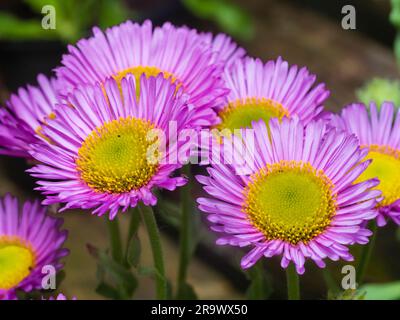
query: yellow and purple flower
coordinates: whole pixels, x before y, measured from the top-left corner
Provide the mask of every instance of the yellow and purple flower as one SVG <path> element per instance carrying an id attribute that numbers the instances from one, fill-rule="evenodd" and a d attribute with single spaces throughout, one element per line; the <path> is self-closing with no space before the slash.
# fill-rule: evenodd
<path id="1" fill-rule="evenodd" d="M 0 108 L 0 154 L 21 157 L 30 158 L 29 152 L 31 144 L 38 141 L 36 134 L 40 134 L 42 126 L 46 119 L 54 117 L 53 111 L 56 103 L 59 99 L 58 91 L 60 87 L 60 81 L 53 78 L 48 78 L 41 74 L 37 78 L 38 86 L 33 86 L 29 85 L 25 88 L 20 88 L 17 94 L 12 94 L 10 98 L 6 104 L 6 108 Z"/>
<path id="2" fill-rule="evenodd" d="M 60 259 L 68 254 L 68 250 L 62 248 L 67 236 L 67 231 L 59 231 L 62 224 L 62 219 L 53 218 L 46 214 L 46 207 L 41 206 L 38 201 L 30 202 L 25 202 L 21 209 L 19 206 L 17 199 L 7 194 L 3 199 L 0 199 L 0 299 L 16 299 L 16 290 L 21 290 L 27 292 L 38 289 L 42 289 L 42 268 L 47 265 L 51 266 L 56 270 L 61 269 L 62 265 Z"/>
<path id="3" fill-rule="evenodd" d="M 161 74 L 156 77 L 141 76 L 139 84 L 133 74 L 129 74 L 120 81 L 111 78 L 94 86 L 85 86 L 74 89 L 72 93 L 65 97 L 66 103 L 56 108 L 56 117 L 44 126 L 42 143 L 33 146 L 32 156 L 42 163 L 29 170 L 34 177 L 40 178 L 38 189 L 46 195 L 45 204 L 66 203 L 64 209 L 73 208 L 94 209 L 93 214 L 102 215 L 109 211 L 112 220 L 121 207 L 124 212 L 127 208 L 136 206 L 139 200 L 146 205 L 155 205 L 157 200 L 152 192 L 152 188 L 162 188 L 172 190 L 187 183 L 184 177 L 171 177 L 172 172 L 182 166 L 182 161 L 168 161 L 171 154 L 177 150 L 185 154 L 185 148 L 191 147 L 183 141 L 169 138 L 170 123 L 174 122 L 177 134 L 183 129 L 192 127 L 197 110 L 187 103 L 187 98 L 182 89 L 171 83 Z M 165 139 L 158 135 L 158 132 L 165 133 Z"/>
<path id="4" fill-rule="evenodd" d="M 400 225 L 400 113 L 391 102 L 383 102 L 379 112 L 375 103 L 371 103 L 369 108 L 362 104 L 358 103 L 347 106 L 341 113 L 341 115 L 332 115 L 332 119 L 331 123 L 336 127 L 344 130 L 357 136 L 361 147 L 368 151 L 365 159 L 372 159 L 372 163 L 364 173 L 360 177 L 360 179 L 379 178 L 380 184 L 375 188 L 382 191 L 382 200 L 378 203 L 379 214 L 377 218 L 377 222 L 378 226 L 384 226 L 389 218 Z"/>
<path id="5" fill-rule="evenodd" d="M 366 221 L 376 217 L 376 198 L 381 192 L 371 189 L 378 184 L 378 179 L 373 179 L 354 183 L 369 165 L 370 161 L 361 162 L 367 151 L 360 149 L 355 137 L 328 127 L 325 120 L 312 121 L 305 127 L 296 115 L 292 119 L 284 118 L 280 121 L 276 118 L 271 120 L 268 127 L 264 121 L 252 122 L 254 140 L 242 138 L 247 136 L 245 128 L 241 135 L 224 141 L 233 140 L 236 145 L 232 153 L 238 153 L 237 159 L 243 159 L 239 166 L 236 162 L 215 164 L 208 168 L 209 176 L 197 176 L 198 180 L 210 197 L 198 199 L 199 208 L 206 213 L 212 230 L 221 233 L 216 244 L 244 247 L 251 246 L 251 251 L 242 258 L 241 264 L 242 268 L 250 268 L 262 257 L 281 256 L 281 265 L 284 269 L 293 261 L 299 274 L 303 273 L 306 259 L 311 259 L 321 268 L 325 267 L 324 258 L 334 260 L 343 259 L 350 262 L 353 258 L 347 246 L 357 243 L 366 244 L 372 232 L 364 227 Z"/>
<path id="6" fill-rule="evenodd" d="M 323 104 L 329 95 L 329 92 L 322 83 L 314 87 L 316 76 L 309 73 L 305 67 L 299 69 L 296 65 L 291 66 L 280 58 L 275 61 L 269 61 L 264 64 L 260 59 L 247 58 L 236 60 L 230 69 L 226 69 L 224 73 L 225 83 L 230 92 L 226 98 L 223 107 L 219 109 L 220 122 L 217 127 L 222 130 L 227 129 L 232 130 L 250 127 L 252 121 L 264 120 L 267 124 L 270 119 L 275 117 L 281 119 L 285 116 L 289 117 L 296 115 L 306 124 L 310 121 L 323 115 Z"/>
<path id="7" fill-rule="evenodd" d="M 67 91 L 81 84 L 95 84 L 99 82 L 103 83 L 107 78 L 112 77 L 118 82 L 126 75 L 132 73 L 138 80 L 143 73 L 148 77 L 162 73 L 169 82 L 181 87 L 190 98 L 190 103 L 197 109 L 195 123 L 200 126 L 208 126 L 217 122 L 217 118 L 213 108 L 218 107 L 227 91 L 223 84 L 222 77 L 223 64 L 217 63 L 218 57 L 218 52 L 213 52 L 212 47 L 219 47 L 228 48 L 228 56 L 232 55 L 230 43 L 225 47 L 224 42 L 218 39 L 214 41 L 207 36 L 200 36 L 196 30 L 185 27 L 176 27 L 169 23 L 153 28 L 151 21 L 145 21 L 142 25 L 129 21 L 108 29 L 103 33 L 99 28 L 94 28 L 92 38 L 80 40 L 75 47 L 69 45 L 69 53 L 63 56 L 62 61 L 63 66 L 57 69 L 57 74 L 67 85 Z"/>

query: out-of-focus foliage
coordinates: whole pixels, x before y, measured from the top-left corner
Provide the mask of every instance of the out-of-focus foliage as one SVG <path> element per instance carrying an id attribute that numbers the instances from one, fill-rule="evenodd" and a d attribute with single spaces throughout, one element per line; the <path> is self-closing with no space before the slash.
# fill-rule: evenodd
<path id="1" fill-rule="evenodd" d="M 347 289 L 349 290 L 345 290 L 337 294 L 334 294 L 328 295 L 328 299 L 331 300 L 364 300 L 365 298 L 365 290 L 363 289 L 357 290 Z"/>
<path id="2" fill-rule="evenodd" d="M 368 284 L 362 287 L 361 290 L 365 292 L 365 299 L 376 300 L 396 300 L 400 299 L 400 281 L 388 283 L 380 284 Z"/>
<path id="3" fill-rule="evenodd" d="M 60 39 L 66 42 L 73 42 L 84 36 L 92 25 L 97 24 L 104 28 L 121 22 L 127 19 L 132 14 L 124 5 L 122 0 L 23 0 L 30 7 L 32 11 L 38 14 L 38 19 L 25 20 L 6 12 L 0 12 L 0 39 L 26 40 L 27 39 Z M 42 29 L 41 20 L 44 15 L 42 12 L 42 8 L 49 5 L 54 6 L 56 14 L 56 29 Z"/>
<path id="4" fill-rule="evenodd" d="M 246 292 L 247 299 L 252 300 L 265 300 L 269 298 L 273 292 L 272 281 L 269 274 L 266 271 L 264 267 L 263 261 L 259 261 L 254 267 L 246 271 L 246 275 L 251 282 Z"/>
<path id="5" fill-rule="evenodd" d="M 97 276 L 99 284 L 96 290 L 97 293 L 105 297 L 115 299 L 130 299 L 133 295 L 138 285 L 137 278 L 126 264 L 122 264 L 116 261 L 107 252 L 97 248 L 89 244 L 87 246 L 89 252 L 98 262 Z"/>
<path id="6" fill-rule="evenodd" d="M 31 39 L 42 38 L 45 34 L 39 22 L 34 20 L 21 20 L 6 12 L 0 12 L 0 39 Z M 53 36 L 53 33 L 50 35 Z"/>
<path id="7" fill-rule="evenodd" d="M 226 0 L 181 0 L 187 9 L 200 18 L 207 19 L 214 21 L 226 32 L 237 38 L 244 40 L 250 39 L 254 33 L 254 28 L 252 20 L 249 14 L 243 10 L 240 6 L 232 3 Z"/>
<path id="8" fill-rule="evenodd" d="M 376 103 L 379 109 L 381 105 L 384 101 L 390 101 L 394 103 L 396 107 L 400 107 L 400 81 L 381 78 L 374 78 L 374 79 L 367 81 L 361 88 L 357 90 L 356 95 L 358 100 L 363 103 L 367 105 L 372 101 Z"/>
<path id="9" fill-rule="evenodd" d="M 392 9 L 390 15 L 390 21 L 395 27 L 400 29 L 400 0 L 391 0 Z"/>
<path id="10" fill-rule="evenodd" d="M 391 0 L 392 9 L 390 15 L 390 21 L 397 31 L 397 34 L 394 43 L 394 51 L 397 61 L 398 65 L 400 65 L 400 0 Z"/>
<path id="11" fill-rule="evenodd" d="M 129 18 L 133 16 L 133 12 L 129 12 L 129 10 L 124 6 L 123 1 L 119 0 L 102 0 L 102 4 L 98 8 L 99 12 L 98 21 L 98 25 L 103 28 L 109 27 L 120 23 Z"/>
<path id="12" fill-rule="evenodd" d="M 23 0 L 38 17 L 33 19 L 22 19 L 8 12 L 0 12 L 0 39 L 24 40 L 31 39 L 59 39 L 65 42 L 73 42 L 86 35 L 89 28 L 94 25 L 98 25 L 103 28 L 111 26 L 122 22 L 129 18 L 135 18 L 134 13 L 125 5 L 124 0 Z M 250 39 L 253 35 L 254 29 L 251 17 L 238 5 L 232 3 L 228 0 L 181 0 L 183 5 L 196 16 L 200 18 L 215 21 L 221 29 L 239 39 L 244 40 Z M 42 12 L 42 8 L 49 5 L 55 7 L 56 17 L 56 29 L 46 29 L 42 28 L 41 20 L 47 14 Z"/>

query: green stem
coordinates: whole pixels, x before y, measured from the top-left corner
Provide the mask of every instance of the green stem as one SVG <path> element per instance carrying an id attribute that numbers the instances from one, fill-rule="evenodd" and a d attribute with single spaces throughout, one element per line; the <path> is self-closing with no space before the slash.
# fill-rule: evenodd
<path id="1" fill-rule="evenodd" d="M 294 264 L 291 263 L 287 268 L 286 271 L 287 282 L 288 300 L 300 300 L 300 294 L 299 277 L 295 268 Z"/>
<path id="2" fill-rule="evenodd" d="M 265 286 L 267 285 L 265 279 L 265 271 L 263 261 L 261 258 L 253 267 L 249 269 L 248 274 L 251 282 L 250 286 L 251 290 L 248 290 L 248 294 L 247 298 L 253 300 L 264 300 L 268 297 L 266 295 L 268 292 L 268 288 Z"/>
<path id="3" fill-rule="evenodd" d="M 125 264 L 129 269 L 128 256 L 128 252 L 131 239 L 132 241 L 133 236 L 137 234 L 140 224 L 141 221 L 140 214 L 138 207 L 134 207 L 134 208 L 130 210 L 130 214 L 131 214 L 129 227 L 128 231 L 128 235 L 126 241 L 125 260 Z"/>
<path id="4" fill-rule="evenodd" d="M 363 246 L 360 257 L 359 263 L 358 263 L 356 271 L 357 271 L 356 276 L 357 285 L 360 286 L 362 285 L 367 268 L 372 254 L 376 239 L 377 231 L 378 228 L 376 222 L 372 222 L 370 227 L 373 234 L 371 238 L 369 243 L 367 245 Z"/>
<path id="5" fill-rule="evenodd" d="M 111 250 L 111 254 L 114 260 L 119 263 L 121 264 L 123 261 L 123 251 L 120 232 L 118 220 L 117 221 L 118 217 L 116 216 L 113 220 L 109 220 L 107 216 L 106 220 L 107 218 L 107 223 L 110 239 Z"/>
<path id="6" fill-rule="evenodd" d="M 165 274 L 163 255 L 160 236 L 153 210 L 150 206 L 146 206 L 140 203 L 139 207 L 143 220 L 146 226 L 152 250 L 154 265 L 157 274 L 155 275 L 156 287 L 156 291 L 157 299 L 163 300 L 167 298 L 167 284 Z"/>
<path id="7" fill-rule="evenodd" d="M 129 230 L 128 228 L 127 246 L 128 248 L 129 243 L 134 235 L 138 232 L 139 227 L 140 223 L 140 213 L 138 207 L 136 207 L 132 209 L 130 213 L 131 214 L 130 221 Z"/>
<path id="8" fill-rule="evenodd" d="M 340 290 L 339 286 L 338 285 L 328 267 L 327 265 L 324 269 L 322 269 L 323 276 L 328 290 L 331 294 L 335 294 L 339 292 Z"/>
<path id="9" fill-rule="evenodd" d="M 192 210 L 191 193 L 191 169 L 190 165 L 187 165 L 182 168 L 182 172 L 186 175 L 189 180 L 187 184 L 181 188 L 180 193 L 181 203 L 180 236 L 179 268 L 178 270 L 177 287 L 177 294 L 178 298 L 182 298 L 182 297 L 186 283 L 187 272 L 190 260 L 191 253 L 190 242 L 190 215 Z"/>

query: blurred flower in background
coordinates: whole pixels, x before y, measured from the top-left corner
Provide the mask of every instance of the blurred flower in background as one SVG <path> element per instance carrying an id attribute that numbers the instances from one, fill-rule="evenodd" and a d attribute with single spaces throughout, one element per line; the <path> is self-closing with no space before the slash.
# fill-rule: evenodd
<path id="1" fill-rule="evenodd" d="M 46 121 L 46 119 L 54 117 L 53 111 L 58 100 L 59 81 L 54 78 L 49 79 L 41 73 L 37 78 L 38 86 L 29 85 L 25 88 L 20 88 L 17 94 L 12 94 L 6 104 L 7 108 L 0 108 L 0 154 L 27 158 L 31 158 L 30 153 L 30 144 L 40 141 L 36 134 L 40 134 L 42 126 Z"/>

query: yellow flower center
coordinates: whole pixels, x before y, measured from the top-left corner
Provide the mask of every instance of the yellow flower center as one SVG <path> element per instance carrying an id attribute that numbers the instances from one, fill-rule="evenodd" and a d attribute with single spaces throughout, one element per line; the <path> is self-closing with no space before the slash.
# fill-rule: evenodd
<path id="1" fill-rule="evenodd" d="M 361 174 L 357 181 L 364 181 L 373 178 L 377 178 L 380 180 L 380 184 L 375 188 L 382 191 L 383 200 L 379 203 L 378 207 L 389 205 L 400 198 L 400 150 L 396 150 L 388 146 L 370 145 L 372 146 L 368 146 L 369 152 L 366 158 L 373 160 L 366 170 Z"/>
<path id="2" fill-rule="evenodd" d="M 99 192 L 116 193 L 121 193 L 139 189 L 150 181 L 158 167 L 158 162 L 160 155 L 160 142 L 152 124 L 148 121 L 131 117 L 117 119 L 107 123 L 101 127 L 97 128 L 86 138 L 78 152 L 78 157 L 76 161 L 77 169 L 80 173 L 82 180 L 89 186 Z"/>
<path id="3" fill-rule="evenodd" d="M 318 171 L 308 163 L 292 161 L 282 161 L 265 167 L 251 177 L 251 181 L 245 189 L 245 198 L 243 209 L 251 223 L 265 235 L 266 240 L 280 240 L 294 244 L 301 242 L 306 243 L 323 232 L 329 226 L 336 211 L 336 196 L 333 192 L 333 184 L 322 171 Z"/>
<path id="4" fill-rule="evenodd" d="M 137 66 L 130 68 L 126 69 L 114 75 L 114 78 L 120 86 L 122 79 L 128 74 L 133 74 L 135 78 L 136 82 L 136 93 L 138 98 L 140 95 L 140 78 L 142 74 L 145 74 L 147 78 L 152 76 L 154 77 L 162 72 L 165 79 L 169 79 L 172 84 L 176 83 L 177 87 L 176 88 L 177 91 L 183 84 L 171 73 L 166 71 L 163 71 L 156 67 L 152 66 Z"/>
<path id="5" fill-rule="evenodd" d="M 15 287 L 30 274 L 35 265 L 35 255 L 31 247 L 16 237 L 2 236 L 0 239 L 0 290 L 8 290 Z"/>
<path id="6" fill-rule="evenodd" d="M 230 103 L 218 114 L 221 119 L 221 123 L 216 127 L 221 130 L 226 129 L 231 130 L 233 134 L 233 129 L 250 128 L 252 121 L 257 121 L 261 119 L 268 123 L 270 119 L 276 117 L 281 119 L 285 116 L 289 116 L 289 112 L 280 104 L 269 99 L 261 98 L 262 99 L 254 98 L 245 98 L 247 99 L 237 100 Z"/>

